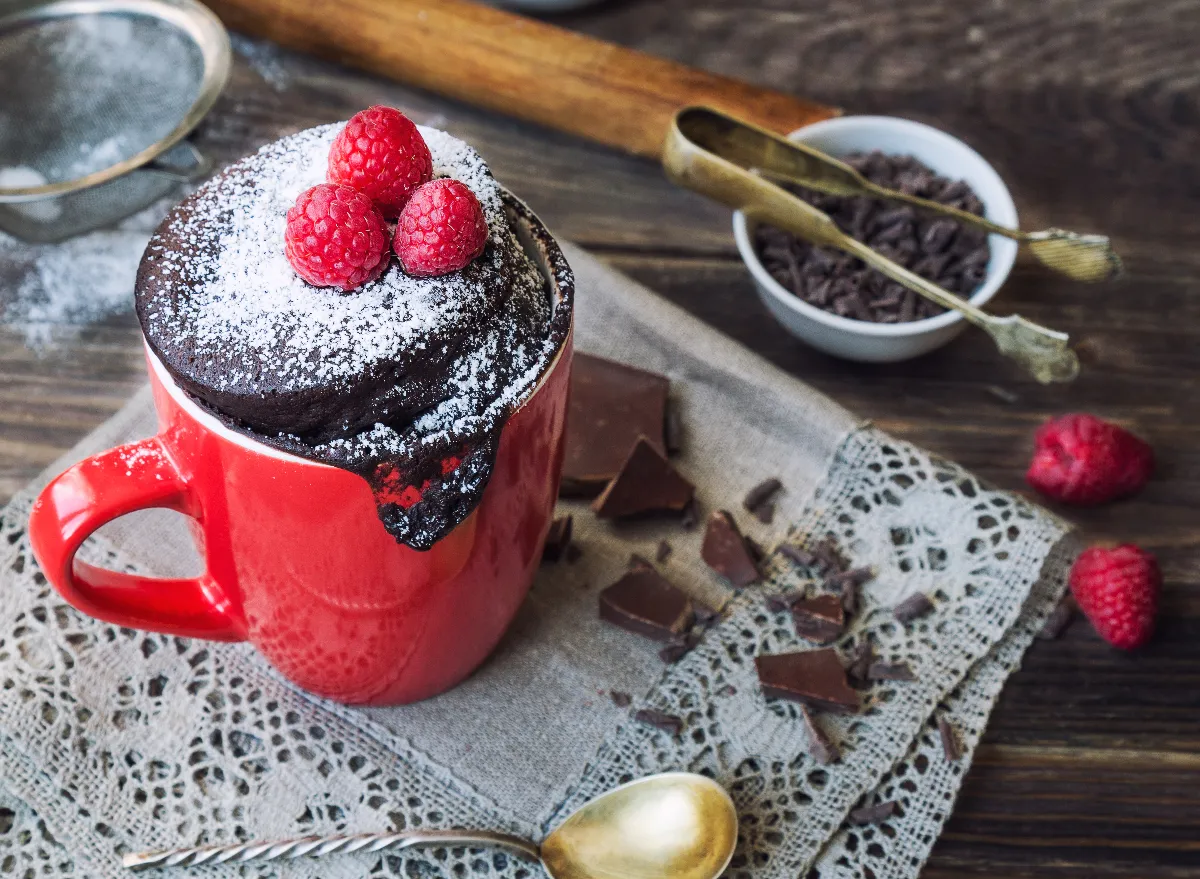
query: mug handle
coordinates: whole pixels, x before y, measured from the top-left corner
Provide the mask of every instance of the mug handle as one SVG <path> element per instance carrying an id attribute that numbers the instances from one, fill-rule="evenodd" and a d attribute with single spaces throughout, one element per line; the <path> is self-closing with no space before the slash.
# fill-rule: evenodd
<path id="1" fill-rule="evenodd" d="M 208 571 L 196 578 L 153 578 L 97 567 L 74 557 L 85 540 L 102 525 L 134 511 L 152 508 L 172 509 L 200 521 L 204 514 L 197 498 L 160 435 L 109 450 L 79 462 L 53 480 L 42 490 L 31 511 L 29 532 L 32 549 L 48 579 L 71 605 L 91 616 L 118 625 L 175 635 L 213 640 L 236 641 L 245 639 L 245 625 L 240 608 Z"/>

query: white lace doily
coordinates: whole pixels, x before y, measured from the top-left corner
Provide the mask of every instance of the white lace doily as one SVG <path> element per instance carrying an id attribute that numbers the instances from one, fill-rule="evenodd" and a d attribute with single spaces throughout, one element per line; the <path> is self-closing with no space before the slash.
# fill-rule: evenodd
<path id="1" fill-rule="evenodd" d="M 806 574 L 779 560 L 767 585 L 738 595 L 703 642 L 634 703 L 683 716 L 687 727 L 678 739 L 628 721 L 614 729 L 557 811 L 558 816 L 629 777 L 676 767 L 708 772 L 727 785 L 739 806 L 742 830 L 733 876 L 793 879 L 815 865 L 822 877 L 914 877 L 938 834 L 998 692 L 1062 590 L 1063 560 L 1050 552 L 1065 533 L 1059 522 L 1010 495 L 987 489 L 960 469 L 869 429 L 849 437 L 806 515 L 794 526 L 797 536 L 834 536 L 858 566 L 871 565 L 879 574 L 863 591 L 862 609 L 841 644 L 869 636 L 883 659 L 909 662 L 919 680 L 881 683 L 866 691 L 862 714 L 820 720 L 842 749 L 843 759 L 824 767 L 809 760 L 791 705 L 762 700 L 753 669 L 754 654 L 803 648 L 785 615 L 766 611 L 760 593 L 798 583 Z M 5 511 L 0 529 L 0 564 L 7 598 L 0 607 L 0 775 L 0 874 L 122 877 L 118 855 L 126 850 L 319 833 L 425 826 L 483 827 L 531 835 L 543 830 L 491 803 L 464 780 L 358 714 L 309 698 L 275 676 L 246 645 L 217 645 L 121 629 L 83 617 L 62 603 L 32 562 L 24 530 L 30 500 L 23 495 Z M 194 871 L 195 876 L 373 876 L 528 877 L 537 869 L 497 851 L 453 849 Z M 898 800 L 899 812 L 879 827 L 842 829 L 846 813 L 864 796 Z M 947 765 L 930 722 L 936 710 L 951 718 L 964 742 L 964 760 Z M 905 627 L 893 619 L 889 608 L 917 590 L 933 597 L 935 612 Z M 117 547 L 97 545 L 105 565 L 126 565 Z"/>

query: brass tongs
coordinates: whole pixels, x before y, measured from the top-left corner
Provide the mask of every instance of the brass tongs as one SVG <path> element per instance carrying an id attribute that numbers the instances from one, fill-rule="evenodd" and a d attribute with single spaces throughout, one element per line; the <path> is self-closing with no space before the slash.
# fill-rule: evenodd
<path id="1" fill-rule="evenodd" d="M 788 231 L 817 245 L 836 248 L 856 257 L 903 286 L 948 309 L 955 310 L 991 336 L 1001 353 L 1018 362 L 1041 383 L 1072 381 L 1079 373 L 1079 360 L 1067 344 L 1067 334 L 1048 329 L 1016 315 L 996 317 L 901 266 L 841 231 L 829 216 L 768 179 L 779 176 L 833 194 L 862 194 L 862 189 L 831 189 L 835 186 L 849 187 L 849 181 L 830 167 L 856 173 L 844 164 L 773 133 L 705 107 L 688 107 L 678 112 L 668 133 L 663 155 L 664 170 L 673 181 L 746 213 L 753 222 L 769 224 Z"/>

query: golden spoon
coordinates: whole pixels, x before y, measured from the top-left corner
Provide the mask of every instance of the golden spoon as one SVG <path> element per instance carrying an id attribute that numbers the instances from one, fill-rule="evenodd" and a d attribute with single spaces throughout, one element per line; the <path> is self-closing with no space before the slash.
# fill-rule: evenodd
<path id="1" fill-rule="evenodd" d="M 952 218 L 957 222 L 1028 244 L 1032 252 L 1044 265 L 1075 280 L 1093 282 L 1111 279 L 1120 273 L 1122 265 L 1107 236 L 1072 232 L 1055 228 L 1037 232 L 1027 232 L 1002 226 L 970 212 L 872 183 L 851 166 L 812 147 L 751 126 L 735 118 L 707 108 L 690 108 L 683 123 L 689 135 L 713 152 L 738 165 L 755 170 L 768 178 L 786 181 L 835 196 L 870 196 L 908 204 L 923 210 Z"/>
<path id="2" fill-rule="evenodd" d="M 1079 373 L 1079 360 L 1067 345 L 1068 336 L 1014 315 L 996 317 L 908 270 L 840 230 L 829 216 L 750 169 L 773 166 L 776 140 L 790 148 L 791 142 L 737 120 L 728 120 L 739 130 L 746 129 L 758 136 L 761 149 L 754 157 L 741 148 L 734 148 L 722 134 L 726 117 L 705 108 L 688 108 L 677 113 L 664 147 L 663 166 L 668 176 L 676 182 L 744 212 L 752 222 L 771 224 L 819 245 L 837 248 L 858 258 L 905 287 L 946 308 L 960 312 L 969 321 L 990 334 L 1000 352 L 1018 362 L 1041 383 L 1072 381 Z"/>
<path id="3" fill-rule="evenodd" d="M 485 831 L 451 830 L 413 831 L 333 837 L 307 837 L 271 843 L 248 843 L 125 855 L 123 865 L 135 871 L 157 867 L 192 866 L 315 857 L 341 853 L 390 851 L 421 845 L 499 845 L 540 861 L 551 879 L 715 879 L 725 870 L 732 856 L 737 836 L 737 815 L 728 793 L 713 780 L 697 774 L 677 772 L 653 775 L 625 784 L 581 806 L 540 844 L 519 837 Z"/>

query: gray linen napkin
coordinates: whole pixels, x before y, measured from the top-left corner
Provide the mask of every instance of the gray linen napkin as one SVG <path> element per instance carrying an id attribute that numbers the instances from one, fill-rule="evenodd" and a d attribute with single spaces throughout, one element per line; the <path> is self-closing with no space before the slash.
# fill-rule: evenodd
<path id="1" fill-rule="evenodd" d="M 421 826 L 480 826 L 538 835 L 585 799 L 631 776 L 675 767 L 710 772 L 732 789 L 744 822 L 735 875 L 792 876 L 810 867 L 830 876 L 915 875 L 946 816 L 966 763 L 933 762 L 935 712 L 954 719 L 969 758 L 1000 687 L 1061 590 L 1063 527 L 1045 513 L 979 484 L 962 470 L 861 425 L 839 406 L 574 247 L 567 249 L 578 279 L 577 345 L 585 350 L 667 374 L 686 430 L 680 469 L 695 483 L 704 510 L 730 506 L 761 478 L 778 475 L 786 487 L 773 528 L 738 515 L 753 537 L 770 546 L 792 528 L 799 538 L 829 534 L 877 573 L 847 642 L 869 636 L 887 659 L 909 661 L 920 680 L 876 686 L 866 697 L 863 715 L 826 723 L 845 756 L 830 767 L 814 764 L 792 708 L 763 701 L 753 679 L 753 654 L 806 648 L 786 623 L 763 609 L 760 592 L 802 584 L 809 574 L 775 558 L 767 585 L 734 596 L 699 560 L 699 534 L 660 521 L 613 527 L 572 504 L 582 559 L 543 568 L 511 631 L 489 663 L 459 688 L 418 705 L 387 709 L 347 709 L 296 692 L 243 645 L 214 645 L 121 630 L 86 619 L 60 603 L 36 570 L 22 531 L 33 491 L 72 460 L 154 431 L 150 397 L 143 391 L 12 503 L 3 516 L 0 567 L 10 601 L 0 609 L 0 683 L 10 695 L 0 701 L 1 770 L 16 819 L 47 830 L 13 855 L 29 862 L 69 859 L 78 875 L 117 876 L 119 851 L 241 839 Z M 674 666 L 664 666 L 652 645 L 596 619 L 596 592 L 620 575 L 632 551 L 649 555 L 663 537 L 674 545 L 664 573 L 726 616 L 698 648 Z M 113 523 L 88 548 L 104 563 L 168 575 L 197 565 L 179 516 L 153 511 Z M 514 861 L 492 852 L 449 851 L 242 869 L 263 876 L 411 875 L 433 869 L 454 874 L 523 875 Z M 840 829 L 847 811 L 866 795 L 902 801 L 884 845 L 869 845 L 877 829 Z M 613 690 L 633 694 L 635 704 L 681 715 L 687 726 L 678 740 L 636 723 L 609 698 Z M 907 628 L 891 619 L 890 607 L 917 590 L 933 596 L 938 610 Z"/>

